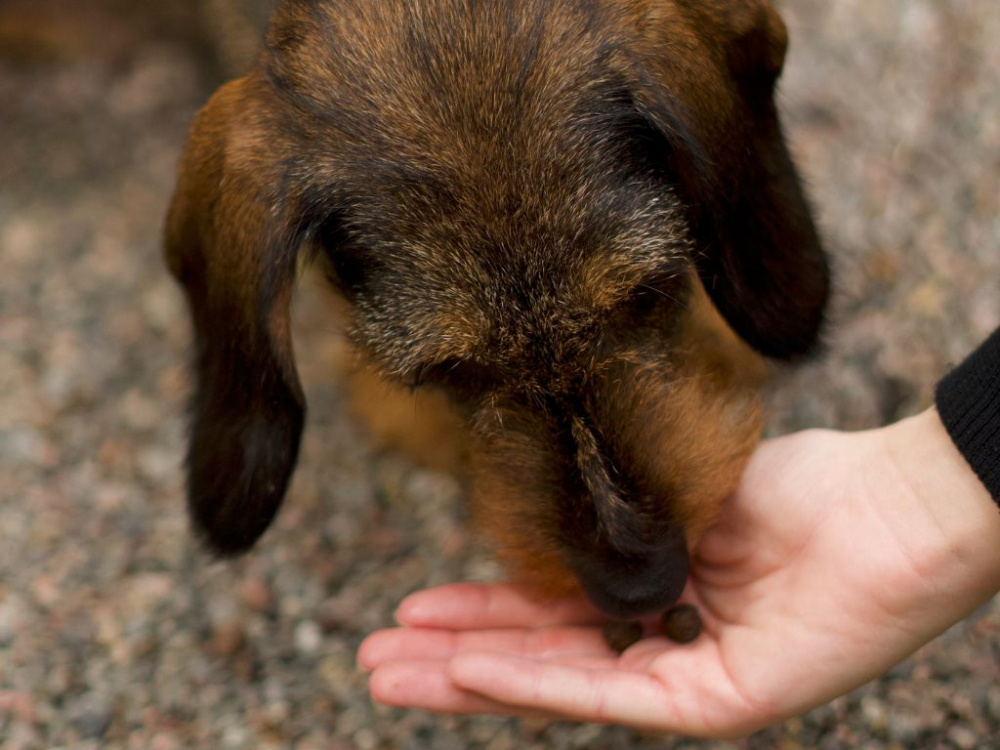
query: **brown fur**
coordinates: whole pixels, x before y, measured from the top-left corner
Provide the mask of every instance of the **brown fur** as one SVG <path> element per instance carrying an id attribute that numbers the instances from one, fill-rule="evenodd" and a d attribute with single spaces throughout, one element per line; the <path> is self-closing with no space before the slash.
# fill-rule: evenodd
<path id="1" fill-rule="evenodd" d="M 353 414 L 367 425 L 376 447 L 403 452 L 411 459 L 430 468 L 464 477 L 468 471 L 469 451 L 467 426 L 443 393 L 431 391 L 415 391 L 387 380 L 371 367 L 357 366 L 346 375 Z"/>
<path id="2" fill-rule="evenodd" d="M 814 347 L 828 293 L 827 263 L 784 141 L 772 95 L 787 43 L 784 25 L 766 0 L 285 0 L 278 8 L 256 70 L 219 91 L 195 122 L 167 226 L 167 256 L 188 294 L 195 323 L 199 383 L 189 461 L 189 504 L 199 530 L 223 553 L 242 552 L 264 531 L 279 506 L 295 461 L 305 408 L 288 337 L 288 307 L 300 249 L 321 263 L 350 308 L 353 342 L 379 378 L 447 400 L 469 430 L 473 513 L 515 576 L 551 593 L 581 586 L 608 614 L 625 618 L 670 605 L 684 584 L 688 552 L 736 481 L 760 430 L 761 355 L 793 359 Z"/>

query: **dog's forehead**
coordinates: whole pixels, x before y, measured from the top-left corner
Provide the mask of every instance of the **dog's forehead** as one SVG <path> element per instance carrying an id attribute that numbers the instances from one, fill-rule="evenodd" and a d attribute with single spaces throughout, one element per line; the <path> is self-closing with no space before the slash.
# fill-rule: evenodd
<path id="1" fill-rule="evenodd" d="M 321 0 L 283 4 L 270 31 L 264 63 L 266 73 L 292 104 L 320 124 L 336 130 L 344 150 L 389 148 L 415 155 L 435 154 L 438 160 L 457 158 L 463 165 L 519 138 L 545 139 L 547 128 L 565 120 L 582 96 L 604 76 L 621 67 L 624 44 L 622 19 L 613 16 L 613 5 L 597 2 L 578 3 L 570 0 L 471 2 L 467 0 Z"/>

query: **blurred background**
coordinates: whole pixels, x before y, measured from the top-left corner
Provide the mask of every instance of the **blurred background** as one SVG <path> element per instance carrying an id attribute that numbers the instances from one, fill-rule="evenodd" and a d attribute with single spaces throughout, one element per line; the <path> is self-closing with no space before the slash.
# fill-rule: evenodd
<path id="1" fill-rule="evenodd" d="M 406 593 L 429 584 L 496 575 L 492 563 L 468 539 L 458 486 L 452 479 L 372 448 L 363 430 L 346 418 L 344 392 L 328 371 L 342 348 L 313 282 L 303 282 L 296 304 L 296 344 L 311 411 L 299 468 L 283 514 L 250 557 L 234 562 L 213 562 L 190 537 L 184 515 L 181 469 L 190 341 L 184 302 L 159 257 L 161 223 L 188 121 L 217 85 L 246 69 L 270 3 L 247 0 L 0 0 L 0 748 L 259 749 L 350 749 L 707 748 L 996 748 L 1000 730 L 1000 607 L 992 603 L 871 685 L 805 716 L 734 743 L 643 736 L 622 729 L 490 719 L 458 719 L 374 707 L 353 659 L 363 635 L 390 622 L 393 608 Z M 783 378 L 773 400 L 772 434 L 812 426 L 854 429 L 879 425 L 927 407 L 936 381 L 1000 323 L 1000 5 L 993 0 L 785 0 L 793 46 L 782 88 L 787 129 L 812 193 L 837 270 L 838 294 L 825 358 Z"/>

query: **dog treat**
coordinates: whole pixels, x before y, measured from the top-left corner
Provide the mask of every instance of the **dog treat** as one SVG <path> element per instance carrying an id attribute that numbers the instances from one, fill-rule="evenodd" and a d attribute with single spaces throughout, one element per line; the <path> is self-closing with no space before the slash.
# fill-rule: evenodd
<path id="1" fill-rule="evenodd" d="M 702 630 L 702 621 L 697 608 L 690 604 L 676 604 L 661 615 L 660 625 L 662 633 L 672 641 L 682 644 L 690 643 L 698 637 Z"/>
<path id="2" fill-rule="evenodd" d="M 610 648 L 620 654 L 640 640 L 643 634 L 643 625 L 637 621 L 610 621 L 603 627 L 603 634 L 605 641 Z"/>

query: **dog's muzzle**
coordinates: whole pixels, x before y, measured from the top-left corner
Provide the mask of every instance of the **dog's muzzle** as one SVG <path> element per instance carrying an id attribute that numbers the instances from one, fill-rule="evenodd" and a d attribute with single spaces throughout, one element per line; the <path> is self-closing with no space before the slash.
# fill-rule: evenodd
<path id="1" fill-rule="evenodd" d="M 686 584 L 689 571 L 689 556 L 684 534 L 678 529 L 666 535 L 656 546 L 637 552 L 623 552 L 609 545 L 596 554 L 576 554 L 570 566 L 588 597 L 596 607 L 612 619 L 629 620 L 652 614 L 659 614 L 677 602 Z"/>

